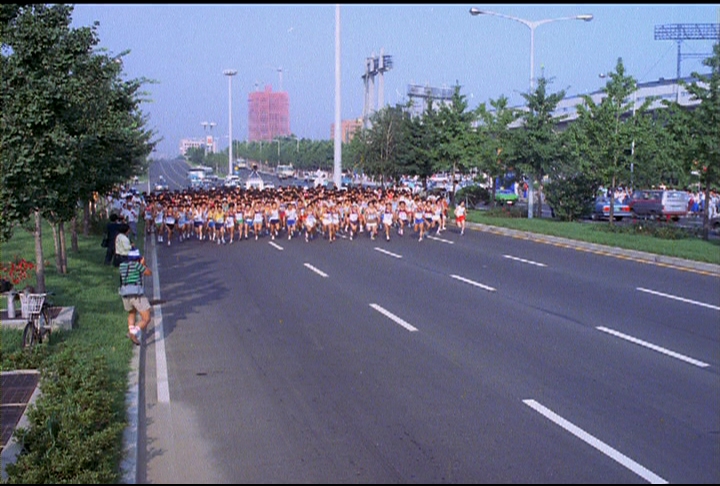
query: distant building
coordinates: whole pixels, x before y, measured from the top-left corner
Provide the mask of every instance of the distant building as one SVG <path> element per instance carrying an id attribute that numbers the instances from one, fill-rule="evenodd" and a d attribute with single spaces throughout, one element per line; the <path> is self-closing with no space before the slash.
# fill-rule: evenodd
<path id="1" fill-rule="evenodd" d="M 264 91 L 257 91 L 249 93 L 248 104 L 248 141 L 271 141 L 276 138 L 289 136 L 291 134 L 290 130 L 289 115 L 289 98 L 287 92 L 272 92 L 272 86 L 266 85 Z"/>
<path id="2" fill-rule="evenodd" d="M 217 140 L 210 135 L 209 135 L 204 139 L 182 139 L 180 142 L 180 154 L 185 155 L 190 148 L 200 148 L 205 150 L 209 153 L 217 153 Z"/>
<path id="3" fill-rule="evenodd" d="M 362 118 L 346 120 L 341 121 L 341 143 L 349 143 L 352 139 L 357 131 L 361 129 L 363 125 L 363 121 Z M 335 124 L 331 124 L 330 140 L 334 140 L 335 134 Z"/>
<path id="4" fill-rule="evenodd" d="M 411 102 L 410 112 L 412 116 L 419 116 L 425 111 L 428 103 L 432 101 L 432 106 L 433 110 L 438 110 L 442 104 L 449 104 L 452 99 L 455 87 L 435 87 L 416 85 L 408 85 L 407 90 L 407 95 Z"/>
<path id="5" fill-rule="evenodd" d="M 187 151 L 192 148 L 205 148 L 205 141 L 202 139 L 182 139 L 180 142 L 180 155 L 186 155 Z"/>

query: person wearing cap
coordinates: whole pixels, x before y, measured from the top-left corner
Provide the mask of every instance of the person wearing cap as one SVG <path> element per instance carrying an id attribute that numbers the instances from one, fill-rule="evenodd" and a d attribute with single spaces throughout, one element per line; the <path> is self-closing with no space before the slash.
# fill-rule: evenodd
<path id="1" fill-rule="evenodd" d="M 128 260 L 120 264 L 119 268 L 121 280 L 121 285 L 120 289 L 124 308 L 128 315 L 128 330 L 127 337 L 136 345 L 140 344 L 140 337 L 149 324 L 150 320 L 150 313 L 151 305 L 144 293 L 143 281 L 143 277 L 152 275 L 151 270 L 145 266 L 145 262 L 138 249 L 132 249 L 128 254 Z M 132 293 L 128 294 L 122 290 L 132 289 Z M 136 322 L 139 315 L 140 321 Z"/>

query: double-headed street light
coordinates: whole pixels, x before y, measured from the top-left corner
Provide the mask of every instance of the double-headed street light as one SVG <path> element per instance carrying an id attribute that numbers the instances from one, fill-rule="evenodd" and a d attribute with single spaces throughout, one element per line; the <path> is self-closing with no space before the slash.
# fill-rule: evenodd
<path id="1" fill-rule="evenodd" d="M 535 29 L 539 26 L 548 23 L 563 20 L 575 20 L 590 21 L 594 18 L 592 14 L 584 14 L 573 16 L 546 19 L 535 21 L 531 21 L 512 16 L 490 11 L 477 9 L 473 7 L 469 11 L 471 15 L 476 16 L 483 15 L 487 15 L 505 18 L 518 22 L 529 28 L 531 33 L 530 38 L 530 89 L 529 93 L 531 94 L 534 88 L 534 37 Z M 528 217 L 530 220 L 533 216 L 533 204 L 532 179 L 528 185 Z"/>
<path id="2" fill-rule="evenodd" d="M 233 170 L 232 131 L 232 76 L 235 76 L 237 74 L 237 70 L 229 69 L 223 71 L 224 75 L 228 76 L 228 90 L 229 112 L 229 158 L 228 175 L 233 175 Z"/>

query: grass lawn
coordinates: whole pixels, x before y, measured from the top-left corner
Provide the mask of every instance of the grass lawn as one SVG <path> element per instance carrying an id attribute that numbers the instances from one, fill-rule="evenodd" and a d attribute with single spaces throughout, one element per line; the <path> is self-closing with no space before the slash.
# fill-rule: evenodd
<path id="1" fill-rule="evenodd" d="M 690 237 L 675 239 L 667 239 L 637 232 L 616 232 L 608 231 L 609 223 L 564 222 L 555 220 L 545 219 L 511 218 L 493 215 L 490 211 L 474 210 L 469 210 L 467 214 L 467 221 L 477 223 L 560 237 L 628 249 L 720 265 L 720 239 L 716 238 L 705 241 L 698 237 Z M 671 225 L 665 233 L 675 237 L 680 232 Z M 628 226 L 614 225 L 619 231 L 622 227 L 628 230 Z M 664 227 L 660 226 L 660 232 Z"/>
<path id="2" fill-rule="evenodd" d="M 105 250 L 100 245 L 103 230 L 95 229 L 88 237 L 78 235 L 79 251 L 73 252 L 70 248 L 70 234 L 66 234 L 68 249 L 68 273 L 64 275 L 57 273 L 55 265 L 55 253 L 52 230 L 48 224 L 43 224 L 43 247 L 46 290 L 55 294 L 47 298 L 57 306 L 74 306 L 78 317 L 76 327 L 71 331 L 53 331 L 48 345 L 44 342 L 40 347 L 52 348 L 62 342 L 68 345 L 78 345 L 89 354 L 100 354 L 105 356 L 114 375 L 126 377 L 133 346 L 126 336 L 127 328 L 127 318 L 117 291 L 119 284 L 119 273 L 116 267 L 103 265 Z M 0 329 L 0 360 L 3 372 L 36 363 L 21 347 L 22 330 L 4 328 Z M 20 257 L 35 263 L 33 234 L 23 229 L 18 229 L 10 241 L 1 244 L 0 259 L 6 263 Z M 33 269 L 27 281 L 17 286 L 17 290 L 36 283 Z M 142 224 L 138 224 L 140 239 L 136 244 L 143 249 Z M 0 303 L 0 308 L 7 309 L 7 300 L 3 298 Z M 16 315 L 20 312 L 19 305 L 16 305 Z"/>

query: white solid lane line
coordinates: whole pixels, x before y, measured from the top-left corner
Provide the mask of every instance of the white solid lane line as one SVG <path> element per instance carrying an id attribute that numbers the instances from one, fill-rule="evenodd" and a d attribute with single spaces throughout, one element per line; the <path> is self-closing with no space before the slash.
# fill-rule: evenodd
<path id="1" fill-rule="evenodd" d="M 304 263 L 305 268 L 306 267 L 317 274 L 325 278 L 329 277 L 327 276 L 329 275 L 325 273 L 308 263 Z"/>
<path id="2" fill-rule="evenodd" d="M 164 343 L 164 334 L 162 312 L 162 306 L 158 304 L 154 306 L 153 312 L 154 322 L 153 331 L 155 335 L 156 373 L 157 397 L 159 403 L 169 403 L 170 399 L 169 394 L 169 387 L 168 372 L 166 354 Z M 151 267 L 153 282 L 153 299 L 158 302 L 161 297 L 158 265 L 155 238 L 152 238 L 152 269 Z"/>
<path id="3" fill-rule="evenodd" d="M 708 308 L 715 310 L 720 310 L 720 307 L 714 305 L 692 300 L 676 296 L 655 291 L 648 289 L 637 287 L 636 289 L 639 291 L 644 292 L 655 295 L 692 304 Z"/>
<path id="4" fill-rule="evenodd" d="M 456 275 L 452 274 L 454 275 L 449 275 L 452 276 L 450 277 L 455 279 L 469 284 L 492 292 L 496 291 L 496 289 L 492 287 L 482 284 L 466 278 Z"/>
<path id="5" fill-rule="evenodd" d="M 647 342 L 605 327 L 595 327 L 600 331 L 607 333 L 653 350 L 681 360 L 702 368 L 711 366 L 708 364 L 694 359 Z"/>
<path id="6" fill-rule="evenodd" d="M 652 484 L 667 484 L 667 481 L 603 442 L 551 411 L 534 400 L 526 399 L 524 403 L 545 417 L 614 460 Z"/>
<path id="7" fill-rule="evenodd" d="M 418 331 L 419 330 L 402 319 L 395 315 L 378 305 L 373 303 L 374 304 L 369 304 L 371 308 L 379 312 L 389 318 L 409 331 L 412 332 Z"/>
<path id="8" fill-rule="evenodd" d="M 541 267 L 546 267 L 546 265 L 542 263 L 532 261 L 517 257 L 516 257 L 509 255 L 503 255 L 504 257 L 505 258 L 517 261 L 524 263 L 533 265 Z"/>

